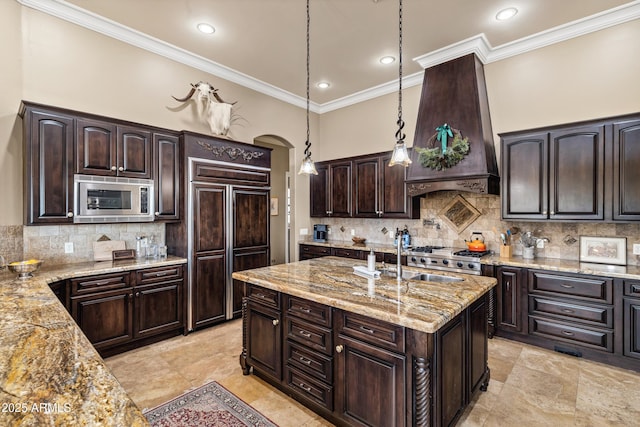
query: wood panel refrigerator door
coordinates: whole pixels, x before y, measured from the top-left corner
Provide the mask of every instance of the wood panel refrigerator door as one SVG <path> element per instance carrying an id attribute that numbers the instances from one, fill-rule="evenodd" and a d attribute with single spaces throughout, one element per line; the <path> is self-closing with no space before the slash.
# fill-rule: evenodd
<path id="1" fill-rule="evenodd" d="M 267 266 L 269 265 L 270 249 L 269 231 L 270 227 L 270 193 L 268 189 L 262 189 L 242 187 L 234 187 L 232 191 L 233 197 L 233 241 L 232 256 L 233 260 L 232 271 L 239 271 Z M 230 301 L 229 313 L 231 317 L 240 317 L 242 309 L 242 299 L 243 293 L 242 282 L 231 279 L 233 296 Z"/>
<path id="2" fill-rule="evenodd" d="M 227 243 L 227 201 L 228 187 L 224 185 L 218 185 L 194 183 L 192 187 L 193 249 L 193 267 L 191 272 L 190 305 L 192 311 L 190 318 L 190 327 L 194 329 L 222 321 L 226 319 L 226 309 Z"/>

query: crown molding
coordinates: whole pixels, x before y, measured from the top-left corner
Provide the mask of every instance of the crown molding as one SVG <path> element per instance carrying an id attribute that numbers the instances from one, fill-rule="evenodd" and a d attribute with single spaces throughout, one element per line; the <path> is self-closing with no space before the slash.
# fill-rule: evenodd
<path id="1" fill-rule="evenodd" d="M 306 108 L 306 98 L 299 96 L 208 59 L 173 45 L 61 0 L 15 0 L 22 5 L 56 17 L 172 60 L 213 75 L 301 108 Z M 483 33 L 462 41 L 415 58 L 422 68 L 427 68 L 473 52 L 485 64 L 504 59 L 640 18 L 640 0 L 636 0 L 624 5 L 493 48 Z M 398 79 L 334 100 L 321 104 L 310 102 L 310 111 L 320 114 L 355 104 L 397 91 Z M 422 73 L 417 73 L 403 78 L 403 85 L 409 87 L 422 84 Z"/>

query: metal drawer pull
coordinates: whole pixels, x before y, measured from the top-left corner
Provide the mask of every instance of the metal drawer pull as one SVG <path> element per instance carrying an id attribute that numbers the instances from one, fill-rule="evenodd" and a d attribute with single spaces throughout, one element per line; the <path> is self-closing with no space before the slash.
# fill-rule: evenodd
<path id="1" fill-rule="evenodd" d="M 300 383 L 299 386 L 301 388 L 308 393 L 311 393 L 312 389 L 310 387 L 303 383 Z"/>
<path id="2" fill-rule="evenodd" d="M 341 353 L 342 352 L 344 348 L 343 345 L 337 345 L 336 347 L 336 351 L 337 353 Z"/>
<path id="3" fill-rule="evenodd" d="M 267 297 L 264 294 L 260 293 L 255 293 L 257 294 L 253 294 L 258 298 L 264 299 Z"/>
<path id="4" fill-rule="evenodd" d="M 566 284 L 562 283 L 564 284 L 559 285 L 562 287 L 567 289 L 571 289 L 575 286 Z"/>
<path id="5" fill-rule="evenodd" d="M 303 306 L 299 307 L 299 310 L 306 313 L 311 313 L 311 309 L 307 307 L 301 307 Z"/>
<path id="6" fill-rule="evenodd" d="M 632 285 L 631 288 L 631 292 L 635 293 L 639 293 L 640 291 L 640 285 Z"/>
<path id="7" fill-rule="evenodd" d="M 305 337 L 306 338 L 310 338 L 311 336 L 311 334 L 310 333 L 303 330 L 299 330 L 299 334 Z"/>
<path id="8" fill-rule="evenodd" d="M 100 286 L 107 285 L 111 283 L 111 280 L 102 280 L 104 281 L 95 282 L 95 286 Z"/>
<path id="9" fill-rule="evenodd" d="M 272 322 L 274 326 L 277 326 L 279 324 L 279 320 L 278 319 L 274 319 Z"/>
<path id="10" fill-rule="evenodd" d="M 311 365 L 311 360 L 306 358 L 302 356 L 299 356 L 299 361 L 307 365 Z"/>
<path id="11" fill-rule="evenodd" d="M 361 325 L 360 328 L 361 330 L 370 334 L 373 334 L 375 331 L 366 327 Z"/>
<path id="12" fill-rule="evenodd" d="M 562 334 L 569 336 L 573 336 L 574 335 L 573 333 L 569 331 L 564 331 L 563 329 Z"/>
<path id="13" fill-rule="evenodd" d="M 564 313 L 570 314 L 574 313 L 574 310 L 568 309 L 562 309 L 561 311 Z"/>
<path id="14" fill-rule="evenodd" d="M 154 275 L 157 277 L 159 277 L 164 276 L 170 273 L 168 272 L 164 271 L 166 272 L 159 272 Z"/>

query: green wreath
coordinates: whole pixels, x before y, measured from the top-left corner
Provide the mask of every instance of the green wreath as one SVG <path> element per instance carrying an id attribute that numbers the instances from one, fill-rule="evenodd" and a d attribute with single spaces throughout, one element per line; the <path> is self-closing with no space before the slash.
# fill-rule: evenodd
<path id="1" fill-rule="evenodd" d="M 469 152 L 470 146 L 467 137 L 463 138 L 459 130 L 450 128 L 446 125 L 437 128 L 438 132 L 429 139 L 427 145 L 435 148 L 422 148 L 416 147 L 415 149 L 419 154 L 418 160 L 423 167 L 437 170 L 441 170 L 452 167 L 459 163 Z M 447 134 L 454 137 L 451 146 L 447 148 L 446 141 Z M 438 146 L 434 147 L 436 139 L 443 141 L 442 148 Z"/>

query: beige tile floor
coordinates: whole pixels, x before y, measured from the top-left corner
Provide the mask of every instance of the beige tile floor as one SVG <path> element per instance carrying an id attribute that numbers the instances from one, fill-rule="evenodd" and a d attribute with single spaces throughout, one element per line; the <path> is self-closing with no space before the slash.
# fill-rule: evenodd
<path id="1" fill-rule="evenodd" d="M 488 391 L 480 394 L 464 414 L 458 426 L 640 426 L 640 374 L 588 361 L 499 338 L 489 339 L 489 365 L 491 369 L 491 379 Z M 242 341 L 240 320 L 236 320 L 211 328 L 175 338 L 109 358 L 105 361 L 127 392 L 140 408 L 152 408 L 214 379 L 282 427 L 296 427 L 327 426 L 331 424 L 254 376 L 243 376 L 238 361 Z"/>

